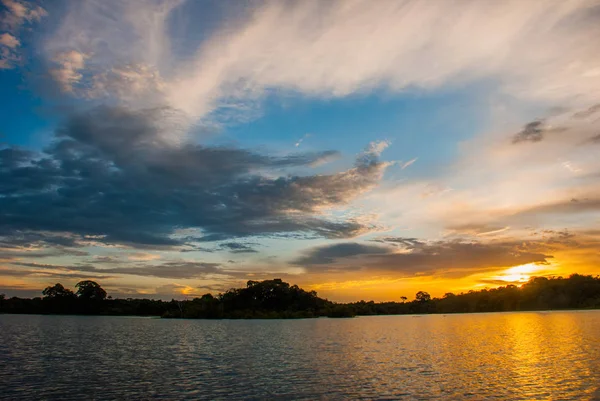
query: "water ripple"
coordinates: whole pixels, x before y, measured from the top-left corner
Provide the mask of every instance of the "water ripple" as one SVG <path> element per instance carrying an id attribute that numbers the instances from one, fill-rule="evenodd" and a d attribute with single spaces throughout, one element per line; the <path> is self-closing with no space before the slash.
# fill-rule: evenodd
<path id="1" fill-rule="evenodd" d="M 352 319 L 315 319 L 284 321 L 240 321 L 168 320 L 124 317 L 22 316 L 0 315 L 0 399 L 13 400 L 167 400 L 294 399 L 303 400 L 372 399 L 385 400 L 408 399 L 472 400 L 497 399 L 528 400 L 534 399 L 571 400 L 600 399 L 600 312 L 513 313 L 431 316 L 413 319 L 408 316 L 364 317 Z"/>

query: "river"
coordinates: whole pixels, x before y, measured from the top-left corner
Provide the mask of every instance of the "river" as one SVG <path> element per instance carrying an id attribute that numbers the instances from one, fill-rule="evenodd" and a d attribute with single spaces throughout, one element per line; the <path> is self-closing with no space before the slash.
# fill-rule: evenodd
<path id="1" fill-rule="evenodd" d="M 383 316 L 346 319 L 262 320 L 175 320 L 129 317 L 0 315 L 0 398 L 10 400 L 101 400 L 258 399 L 305 400 L 370 399 L 411 399 L 472 400 L 495 399 L 527 400 L 536 399 L 572 400 L 600 399 L 600 311 L 536 312 L 409 316 Z"/>

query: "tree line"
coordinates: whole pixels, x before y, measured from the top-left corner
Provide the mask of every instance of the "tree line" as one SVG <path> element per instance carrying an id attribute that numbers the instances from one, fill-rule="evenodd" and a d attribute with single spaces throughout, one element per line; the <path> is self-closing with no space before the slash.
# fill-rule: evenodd
<path id="1" fill-rule="evenodd" d="M 208 294 L 189 300 L 180 301 L 176 300 L 167 301 L 146 299 L 112 299 L 98 283 L 88 280 L 77 283 L 74 292 L 59 283 L 42 290 L 43 297 L 28 299 L 15 297 L 7 298 L 0 293 L 0 313 L 116 315 L 160 316 L 167 318 L 306 318 L 326 316 L 331 317 L 346 317 L 372 315 L 487 312 L 600 308 L 600 276 L 573 274 L 568 277 L 534 277 L 521 286 L 510 285 L 458 294 L 446 293 L 443 297 L 433 298 L 425 291 L 417 292 L 413 301 L 401 296 L 399 302 L 385 302 L 363 301 L 348 303 L 336 303 L 319 297 L 315 291 L 307 291 L 278 279 L 260 281 L 248 281 L 245 288 L 234 288 L 215 296 Z"/>

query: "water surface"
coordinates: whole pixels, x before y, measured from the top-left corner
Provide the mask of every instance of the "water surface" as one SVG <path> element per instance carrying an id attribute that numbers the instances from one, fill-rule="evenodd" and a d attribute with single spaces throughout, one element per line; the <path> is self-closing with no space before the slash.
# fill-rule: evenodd
<path id="1" fill-rule="evenodd" d="M 600 398 L 600 311 L 579 312 L 541 312 L 446 315 L 362 317 L 351 319 L 261 320 L 171 320 L 128 317 L 100 317 L 0 315 L 0 398 L 9 400 L 154 399 L 167 400 L 190 399 L 408 399 L 523 399 L 583 400 Z"/>

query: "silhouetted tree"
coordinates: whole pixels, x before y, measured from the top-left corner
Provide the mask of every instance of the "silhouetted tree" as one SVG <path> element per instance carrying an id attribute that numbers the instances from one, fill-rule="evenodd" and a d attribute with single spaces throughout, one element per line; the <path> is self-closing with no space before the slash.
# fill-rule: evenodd
<path id="1" fill-rule="evenodd" d="M 97 283 L 90 280 L 80 281 L 80 282 L 76 284 L 77 292 L 76 291 L 77 296 L 81 299 L 94 300 L 104 300 L 107 295 L 106 291 Z"/>
<path id="2" fill-rule="evenodd" d="M 345 304 L 335 304 L 330 307 L 327 311 L 326 316 L 333 318 L 348 318 L 356 316 L 356 312 L 354 310 L 351 305 Z"/>
<path id="3" fill-rule="evenodd" d="M 431 300 L 431 297 L 429 293 L 422 291 L 420 291 L 416 293 L 416 301 L 421 302 L 426 302 Z"/>
<path id="4" fill-rule="evenodd" d="M 75 294 L 70 290 L 66 289 L 62 284 L 58 283 L 53 286 L 49 286 L 45 288 L 42 292 L 45 298 L 49 299 L 62 298 L 74 298 Z"/>
<path id="5" fill-rule="evenodd" d="M 42 292 L 44 296 L 43 301 L 43 313 L 72 313 L 78 311 L 77 298 L 73 292 L 62 285 L 63 284 L 58 283 L 54 285 L 46 287 Z"/>

